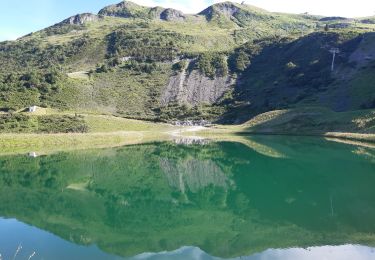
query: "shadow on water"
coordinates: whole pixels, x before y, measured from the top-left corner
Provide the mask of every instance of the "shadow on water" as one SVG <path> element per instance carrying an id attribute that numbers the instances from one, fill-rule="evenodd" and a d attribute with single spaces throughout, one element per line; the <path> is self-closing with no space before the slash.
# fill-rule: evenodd
<path id="1" fill-rule="evenodd" d="M 375 188 L 375 165 L 373 149 L 328 142 L 320 138 L 263 136 L 243 137 L 242 142 L 215 142 L 185 145 L 166 142 L 131 146 L 120 148 L 64 153 L 33 158 L 22 156 L 0 157 L 0 217 L 13 218 L 51 233 L 78 246 L 97 245 L 102 251 L 112 255 L 132 256 L 148 252 L 172 251 L 185 246 L 196 246 L 211 255 L 222 257 L 235 257 L 257 253 L 272 248 L 282 248 L 353 244 L 375 246 Z M 10 227 L 8 232 L 22 239 L 23 233 L 22 229 L 13 232 Z M 51 246 L 49 250 L 59 254 L 59 249 Z M 0 232 L 5 233 L 5 224 L 0 226 Z"/>

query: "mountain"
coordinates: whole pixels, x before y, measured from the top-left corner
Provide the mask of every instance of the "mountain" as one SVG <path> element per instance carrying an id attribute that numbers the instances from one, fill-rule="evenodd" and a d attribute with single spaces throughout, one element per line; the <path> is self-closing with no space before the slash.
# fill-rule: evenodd
<path id="1" fill-rule="evenodd" d="M 243 4 L 239 4 L 230 2 L 221 2 L 223 3 L 218 3 L 211 6 L 199 13 L 199 15 L 205 16 L 208 21 L 216 20 L 225 19 L 231 20 L 240 24 L 246 24 L 246 21 L 250 22 L 256 20 L 264 20 L 268 18 L 272 18 L 272 13 L 262 9 L 252 6 Z"/>
<path id="2" fill-rule="evenodd" d="M 157 19 L 169 21 L 176 20 L 185 20 L 185 15 L 181 12 L 177 10 L 169 8 L 167 9 L 161 7 L 147 8 L 149 7 L 140 6 L 134 3 L 128 1 L 124 1 L 119 4 L 108 6 L 99 11 L 99 15 L 116 17 L 129 18 Z"/>
<path id="3" fill-rule="evenodd" d="M 374 74 L 375 66 L 375 27 L 371 17 L 356 20 L 339 17 L 324 17 L 305 14 L 292 14 L 274 13 L 249 5 L 226 2 L 215 4 L 195 15 L 189 15 L 173 9 L 158 7 L 144 7 L 128 1 L 102 8 L 98 14 L 78 14 L 50 27 L 15 40 L 0 43 L 0 110 L 6 112 L 18 111 L 34 105 L 78 112 L 91 112 L 140 119 L 163 121 L 206 119 L 215 122 L 238 123 L 246 121 L 260 113 L 280 109 L 304 107 L 326 107 L 335 111 L 347 111 L 375 108 Z M 332 71 L 332 49 L 338 49 Z"/>

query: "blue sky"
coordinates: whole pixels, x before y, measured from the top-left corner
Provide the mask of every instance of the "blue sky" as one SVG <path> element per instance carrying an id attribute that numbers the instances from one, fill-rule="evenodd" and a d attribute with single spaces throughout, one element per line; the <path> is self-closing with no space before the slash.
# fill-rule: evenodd
<path id="1" fill-rule="evenodd" d="M 106 5 L 117 2 L 113 0 L 0 0 L 0 8 L 1 12 L 0 19 L 0 40 L 13 39 L 33 31 L 41 29 L 58 22 L 77 13 L 88 12 L 96 12 Z"/>
<path id="2" fill-rule="evenodd" d="M 31 32 L 47 27 L 75 14 L 79 13 L 88 12 L 97 13 L 103 6 L 120 2 L 120 0 L 0 0 L 0 8 L 1 12 L 0 19 L 0 41 L 5 40 L 11 40 Z M 375 0 L 277 0 L 245 0 L 246 3 L 258 6 L 271 11 L 275 11 L 297 13 L 307 12 L 315 14 L 330 15 L 337 15 L 350 17 L 354 17 L 375 15 Z M 171 7 L 182 10 L 187 13 L 195 13 L 216 2 L 222 2 L 219 0 L 132 0 L 140 4 L 150 6 L 160 5 L 166 7 Z M 233 0 L 238 2 L 242 0 Z"/>

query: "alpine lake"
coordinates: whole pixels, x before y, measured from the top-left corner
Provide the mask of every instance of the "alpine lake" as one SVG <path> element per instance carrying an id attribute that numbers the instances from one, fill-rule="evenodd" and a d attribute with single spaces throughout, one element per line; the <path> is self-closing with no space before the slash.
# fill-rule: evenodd
<path id="1" fill-rule="evenodd" d="M 252 259 L 375 259 L 375 146 L 342 143 L 316 137 L 244 136 L 238 141 L 178 140 L 112 148 L 66 152 L 35 156 L 23 155 L 0 155 L 0 259 L 33 259 Z"/>

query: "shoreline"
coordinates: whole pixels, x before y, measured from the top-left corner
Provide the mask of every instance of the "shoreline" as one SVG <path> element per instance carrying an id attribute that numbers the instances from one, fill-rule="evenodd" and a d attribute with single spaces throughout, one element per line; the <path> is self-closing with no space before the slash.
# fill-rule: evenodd
<path id="1" fill-rule="evenodd" d="M 154 142 L 170 141 L 180 138 L 195 138 L 210 139 L 214 141 L 227 140 L 231 136 L 255 136 L 259 135 L 270 136 L 282 136 L 315 137 L 324 138 L 330 141 L 349 141 L 348 144 L 364 145 L 369 147 L 375 147 L 375 134 L 347 133 L 340 132 L 314 133 L 303 133 L 299 134 L 291 133 L 281 133 L 240 131 L 232 129 L 227 129 L 211 127 L 182 127 L 171 130 L 137 131 L 91 132 L 93 133 L 70 133 L 48 134 L 11 134 L 13 133 L 0 134 L 0 155 L 9 155 L 26 154 L 34 152 L 38 154 L 45 154 L 57 152 L 91 149 L 95 149 L 117 147 Z"/>
<path id="2" fill-rule="evenodd" d="M 87 128 L 88 133 L 19 133 L 5 132 L 0 134 L 0 155 L 9 154 L 23 154 L 35 152 L 47 153 L 61 151 L 115 147 L 152 142 L 159 142 L 180 139 L 204 139 L 216 141 L 235 140 L 243 140 L 244 143 L 249 143 L 241 137 L 261 135 L 314 137 L 335 139 L 350 142 L 375 144 L 375 127 L 372 123 L 375 119 L 375 111 L 371 110 L 342 113 L 336 113 L 316 108 L 306 108 L 302 109 L 279 110 L 263 113 L 242 124 L 236 125 L 223 125 L 217 124 L 206 126 L 178 126 L 166 123 L 159 123 L 99 114 L 80 113 Z M 44 111 L 46 115 L 73 115 L 72 111 L 57 111 L 48 109 Z M 306 120 L 305 116 L 311 116 L 312 112 L 316 112 L 312 122 Z M 35 119 L 38 115 L 29 115 Z M 60 131 L 64 131 L 64 128 L 56 128 Z M 329 116 L 324 116 L 324 111 Z"/>
<path id="3" fill-rule="evenodd" d="M 272 133 L 268 132 L 234 132 L 231 134 L 244 135 L 242 136 L 251 135 L 257 136 L 255 135 L 272 136 L 287 136 L 294 137 L 292 136 L 299 137 L 312 137 L 331 138 L 335 138 L 345 140 L 360 141 L 364 142 L 375 143 L 375 134 L 350 133 L 340 132 L 315 133 L 300 133 L 302 134 L 294 133 L 282 133 L 276 132 Z"/>

